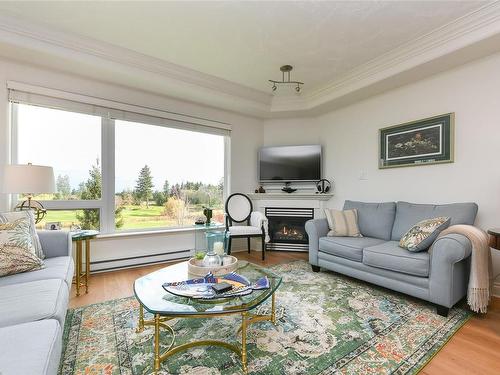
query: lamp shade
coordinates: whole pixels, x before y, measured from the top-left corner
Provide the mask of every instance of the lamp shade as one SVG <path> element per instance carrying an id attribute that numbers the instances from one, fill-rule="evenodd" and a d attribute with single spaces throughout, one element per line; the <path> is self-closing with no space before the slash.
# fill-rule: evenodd
<path id="1" fill-rule="evenodd" d="M 27 164 L 29 165 L 6 165 L 4 169 L 4 177 L 2 191 L 4 193 L 24 193 L 29 194 L 48 193 L 52 193 L 56 192 L 54 174 L 52 167 L 35 165 Z"/>

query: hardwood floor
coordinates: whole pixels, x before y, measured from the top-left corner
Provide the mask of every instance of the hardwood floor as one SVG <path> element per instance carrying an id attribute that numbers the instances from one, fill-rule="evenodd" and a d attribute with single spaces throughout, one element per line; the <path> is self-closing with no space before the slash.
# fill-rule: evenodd
<path id="1" fill-rule="evenodd" d="M 425 375 L 461 374 L 488 375 L 500 375 L 500 298 L 494 298 L 486 315 L 476 316 L 470 319 L 451 339 L 445 346 L 429 363 L 419 374 Z M 133 295 L 132 287 L 134 280 L 157 269 L 165 267 L 165 263 L 137 268 L 91 275 L 89 293 L 76 297 L 73 288 L 70 304 L 72 308 Z M 266 261 L 262 262 L 260 258 L 260 252 L 252 251 L 250 255 L 245 252 L 237 252 L 237 258 L 268 266 L 299 259 L 307 260 L 307 254 L 301 253 L 266 253 Z"/>

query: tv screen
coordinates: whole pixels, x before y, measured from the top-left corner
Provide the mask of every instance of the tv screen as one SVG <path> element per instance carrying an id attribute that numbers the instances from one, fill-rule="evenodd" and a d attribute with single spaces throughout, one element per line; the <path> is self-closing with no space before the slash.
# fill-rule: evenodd
<path id="1" fill-rule="evenodd" d="M 261 182 L 294 181 L 316 181 L 321 179 L 321 145 L 305 145 L 301 146 L 292 146 L 264 147 L 259 150 L 259 179 Z"/>

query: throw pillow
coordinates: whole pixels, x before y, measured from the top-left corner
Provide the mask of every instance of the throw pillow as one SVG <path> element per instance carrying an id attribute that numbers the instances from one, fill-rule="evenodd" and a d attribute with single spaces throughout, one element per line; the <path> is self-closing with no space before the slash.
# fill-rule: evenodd
<path id="1" fill-rule="evenodd" d="M 328 224 L 330 230 L 327 235 L 330 236 L 358 237 L 362 237 L 358 225 L 358 216 L 357 209 L 346 210 L 324 209 L 325 213 Z"/>
<path id="2" fill-rule="evenodd" d="M 23 272 L 37 270 L 43 268 L 43 261 L 35 254 L 30 229 L 30 219 L 28 215 L 14 220 L 0 223 L 0 276 L 4 276 Z"/>
<path id="3" fill-rule="evenodd" d="M 437 217 L 435 218 L 422 220 L 409 229 L 403 236 L 400 241 L 399 246 L 413 252 L 417 252 L 427 250 L 432 244 L 438 236 L 440 232 L 447 228 L 450 224 L 451 218 L 447 217 Z"/>
<path id="4" fill-rule="evenodd" d="M 34 252 L 39 258 L 43 260 L 45 256 L 43 252 L 40 240 L 36 230 L 35 223 L 35 219 L 34 214 L 32 210 L 23 210 L 25 211 L 10 212 L 0 213 L 0 224 L 3 224 L 14 221 L 21 218 L 27 218 L 29 221 L 29 231 L 34 251 Z"/>

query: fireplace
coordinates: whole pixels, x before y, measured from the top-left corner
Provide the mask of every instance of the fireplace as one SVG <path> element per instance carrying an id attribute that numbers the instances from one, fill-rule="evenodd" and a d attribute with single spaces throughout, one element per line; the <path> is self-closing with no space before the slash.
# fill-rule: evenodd
<path id="1" fill-rule="evenodd" d="M 305 223 L 309 220 L 314 218 L 314 208 L 287 208 L 265 207 L 265 214 L 269 221 L 269 231 L 270 241 L 267 245 L 267 250 L 298 251 L 308 251 L 308 237 L 305 228 Z"/>

